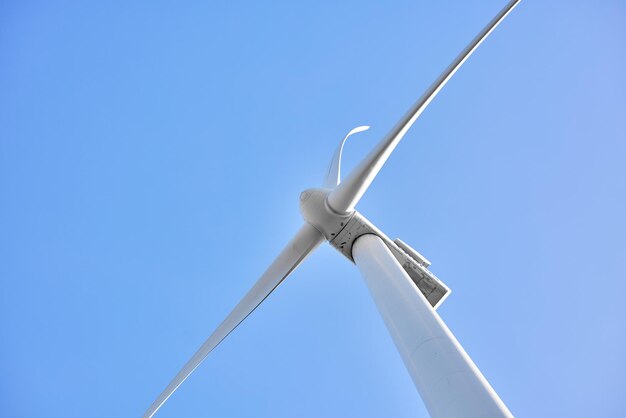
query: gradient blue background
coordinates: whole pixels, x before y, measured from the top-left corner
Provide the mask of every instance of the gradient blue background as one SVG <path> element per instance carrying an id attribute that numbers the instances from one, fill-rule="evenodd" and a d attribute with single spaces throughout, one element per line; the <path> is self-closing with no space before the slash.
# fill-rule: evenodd
<path id="1" fill-rule="evenodd" d="M 219 4 L 168 2 L 3 2 L 0 6 L 0 417 L 138 417 L 282 248 L 301 223 L 297 202 L 300 190 L 319 184 L 338 141 L 353 126 L 371 123 L 372 129 L 346 145 L 345 168 L 353 167 L 505 2 L 492 0 L 468 2 L 292 2 Z M 432 260 L 432 270 L 454 290 L 439 312 L 507 405 L 516 416 L 610 417 L 623 415 L 625 362 L 626 144 L 624 132 L 626 115 L 626 5 L 619 1 L 522 2 L 454 77 L 409 132 L 358 207 L 390 237 L 399 236 Z M 158 417 L 413 417 L 428 416 L 356 269 L 325 244 L 195 372 L 159 413 Z"/>

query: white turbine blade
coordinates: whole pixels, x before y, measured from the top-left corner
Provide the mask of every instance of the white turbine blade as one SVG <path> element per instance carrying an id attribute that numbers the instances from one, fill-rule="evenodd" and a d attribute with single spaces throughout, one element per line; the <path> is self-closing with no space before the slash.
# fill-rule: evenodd
<path id="1" fill-rule="evenodd" d="M 517 4 L 520 0 L 512 0 L 507 4 L 454 60 L 386 136 L 376 147 L 329 196 L 328 202 L 331 207 L 338 212 L 343 213 L 352 211 L 401 139 L 426 107 L 446 83 L 474 51 Z"/>
<path id="2" fill-rule="evenodd" d="M 324 239 L 323 235 L 307 222 L 299 231 L 278 256 L 252 288 L 232 311 L 210 336 L 159 396 L 145 413 L 142 418 L 151 418 L 163 404 L 182 383 L 197 367 L 211 351 L 255 309 L 259 306 L 280 283 L 318 246 Z"/>
<path id="3" fill-rule="evenodd" d="M 342 140 L 331 161 L 325 181 L 323 187 L 328 188 L 335 188 L 340 182 L 340 168 L 343 148 L 346 141 L 350 136 L 356 133 L 362 132 L 369 129 L 369 126 L 358 126 L 350 131 Z"/>
<path id="4" fill-rule="evenodd" d="M 510 412 L 425 297 L 395 258 L 385 243 L 377 235 L 367 234 L 357 239 L 353 247 L 354 260 L 361 273 L 404 363 L 432 418 L 455 417 L 512 417 Z"/>

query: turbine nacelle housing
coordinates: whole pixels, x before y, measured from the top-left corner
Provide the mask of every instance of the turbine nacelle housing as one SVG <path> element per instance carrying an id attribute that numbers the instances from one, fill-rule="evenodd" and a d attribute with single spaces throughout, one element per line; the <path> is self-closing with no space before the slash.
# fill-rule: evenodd
<path id="1" fill-rule="evenodd" d="M 300 208 L 305 221 L 317 229 L 328 240 L 330 244 L 352 262 L 354 262 L 352 251 L 354 244 L 359 237 L 369 234 L 375 235 L 382 239 L 391 252 L 433 308 L 437 308 L 450 293 L 450 289 L 433 274 L 428 269 L 430 262 L 417 252 L 399 239 L 393 241 L 356 210 L 342 215 L 333 210 L 328 203 L 328 196 L 331 190 L 323 188 L 312 188 L 302 192 L 300 196 Z"/>

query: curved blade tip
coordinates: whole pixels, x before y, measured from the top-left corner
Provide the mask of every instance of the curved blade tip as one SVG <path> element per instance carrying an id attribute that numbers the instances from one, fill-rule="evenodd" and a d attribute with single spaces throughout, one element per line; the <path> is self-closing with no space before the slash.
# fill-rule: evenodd
<path id="1" fill-rule="evenodd" d="M 356 127 L 349 132 L 347 136 L 349 136 L 353 134 L 365 131 L 371 128 L 367 125 L 362 125 L 364 126 L 360 126 Z"/>

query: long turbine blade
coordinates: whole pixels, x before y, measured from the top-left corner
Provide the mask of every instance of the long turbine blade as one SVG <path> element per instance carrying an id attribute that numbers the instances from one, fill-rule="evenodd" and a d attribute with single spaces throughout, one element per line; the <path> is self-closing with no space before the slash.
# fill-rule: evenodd
<path id="1" fill-rule="evenodd" d="M 189 375 L 193 372 L 209 353 L 253 311 L 259 306 L 280 283 L 324 240 L 323 235 L 308 223 L 303 225 L 296 235 L 288 244 L 252 288 L 232 311 L 203 344 L 200 348 L 185 365 L 153 403 L 143 416 L 143 418 L 151 418 L 156 412 Z"/>
<path id="2" fill-rule="evenodd" d="M 376 147 L 350 174 L 345 180 L 341 182 L 333 192 L 329 195 L 328 202 L 331 207 L 338 212 L 343 213 L 352 211 L 401 139 L 419 116 L 446 83 L 473 52 L 518 3 L 521 0 L 512 0 L 499 12 L 443 72 Z"/>

